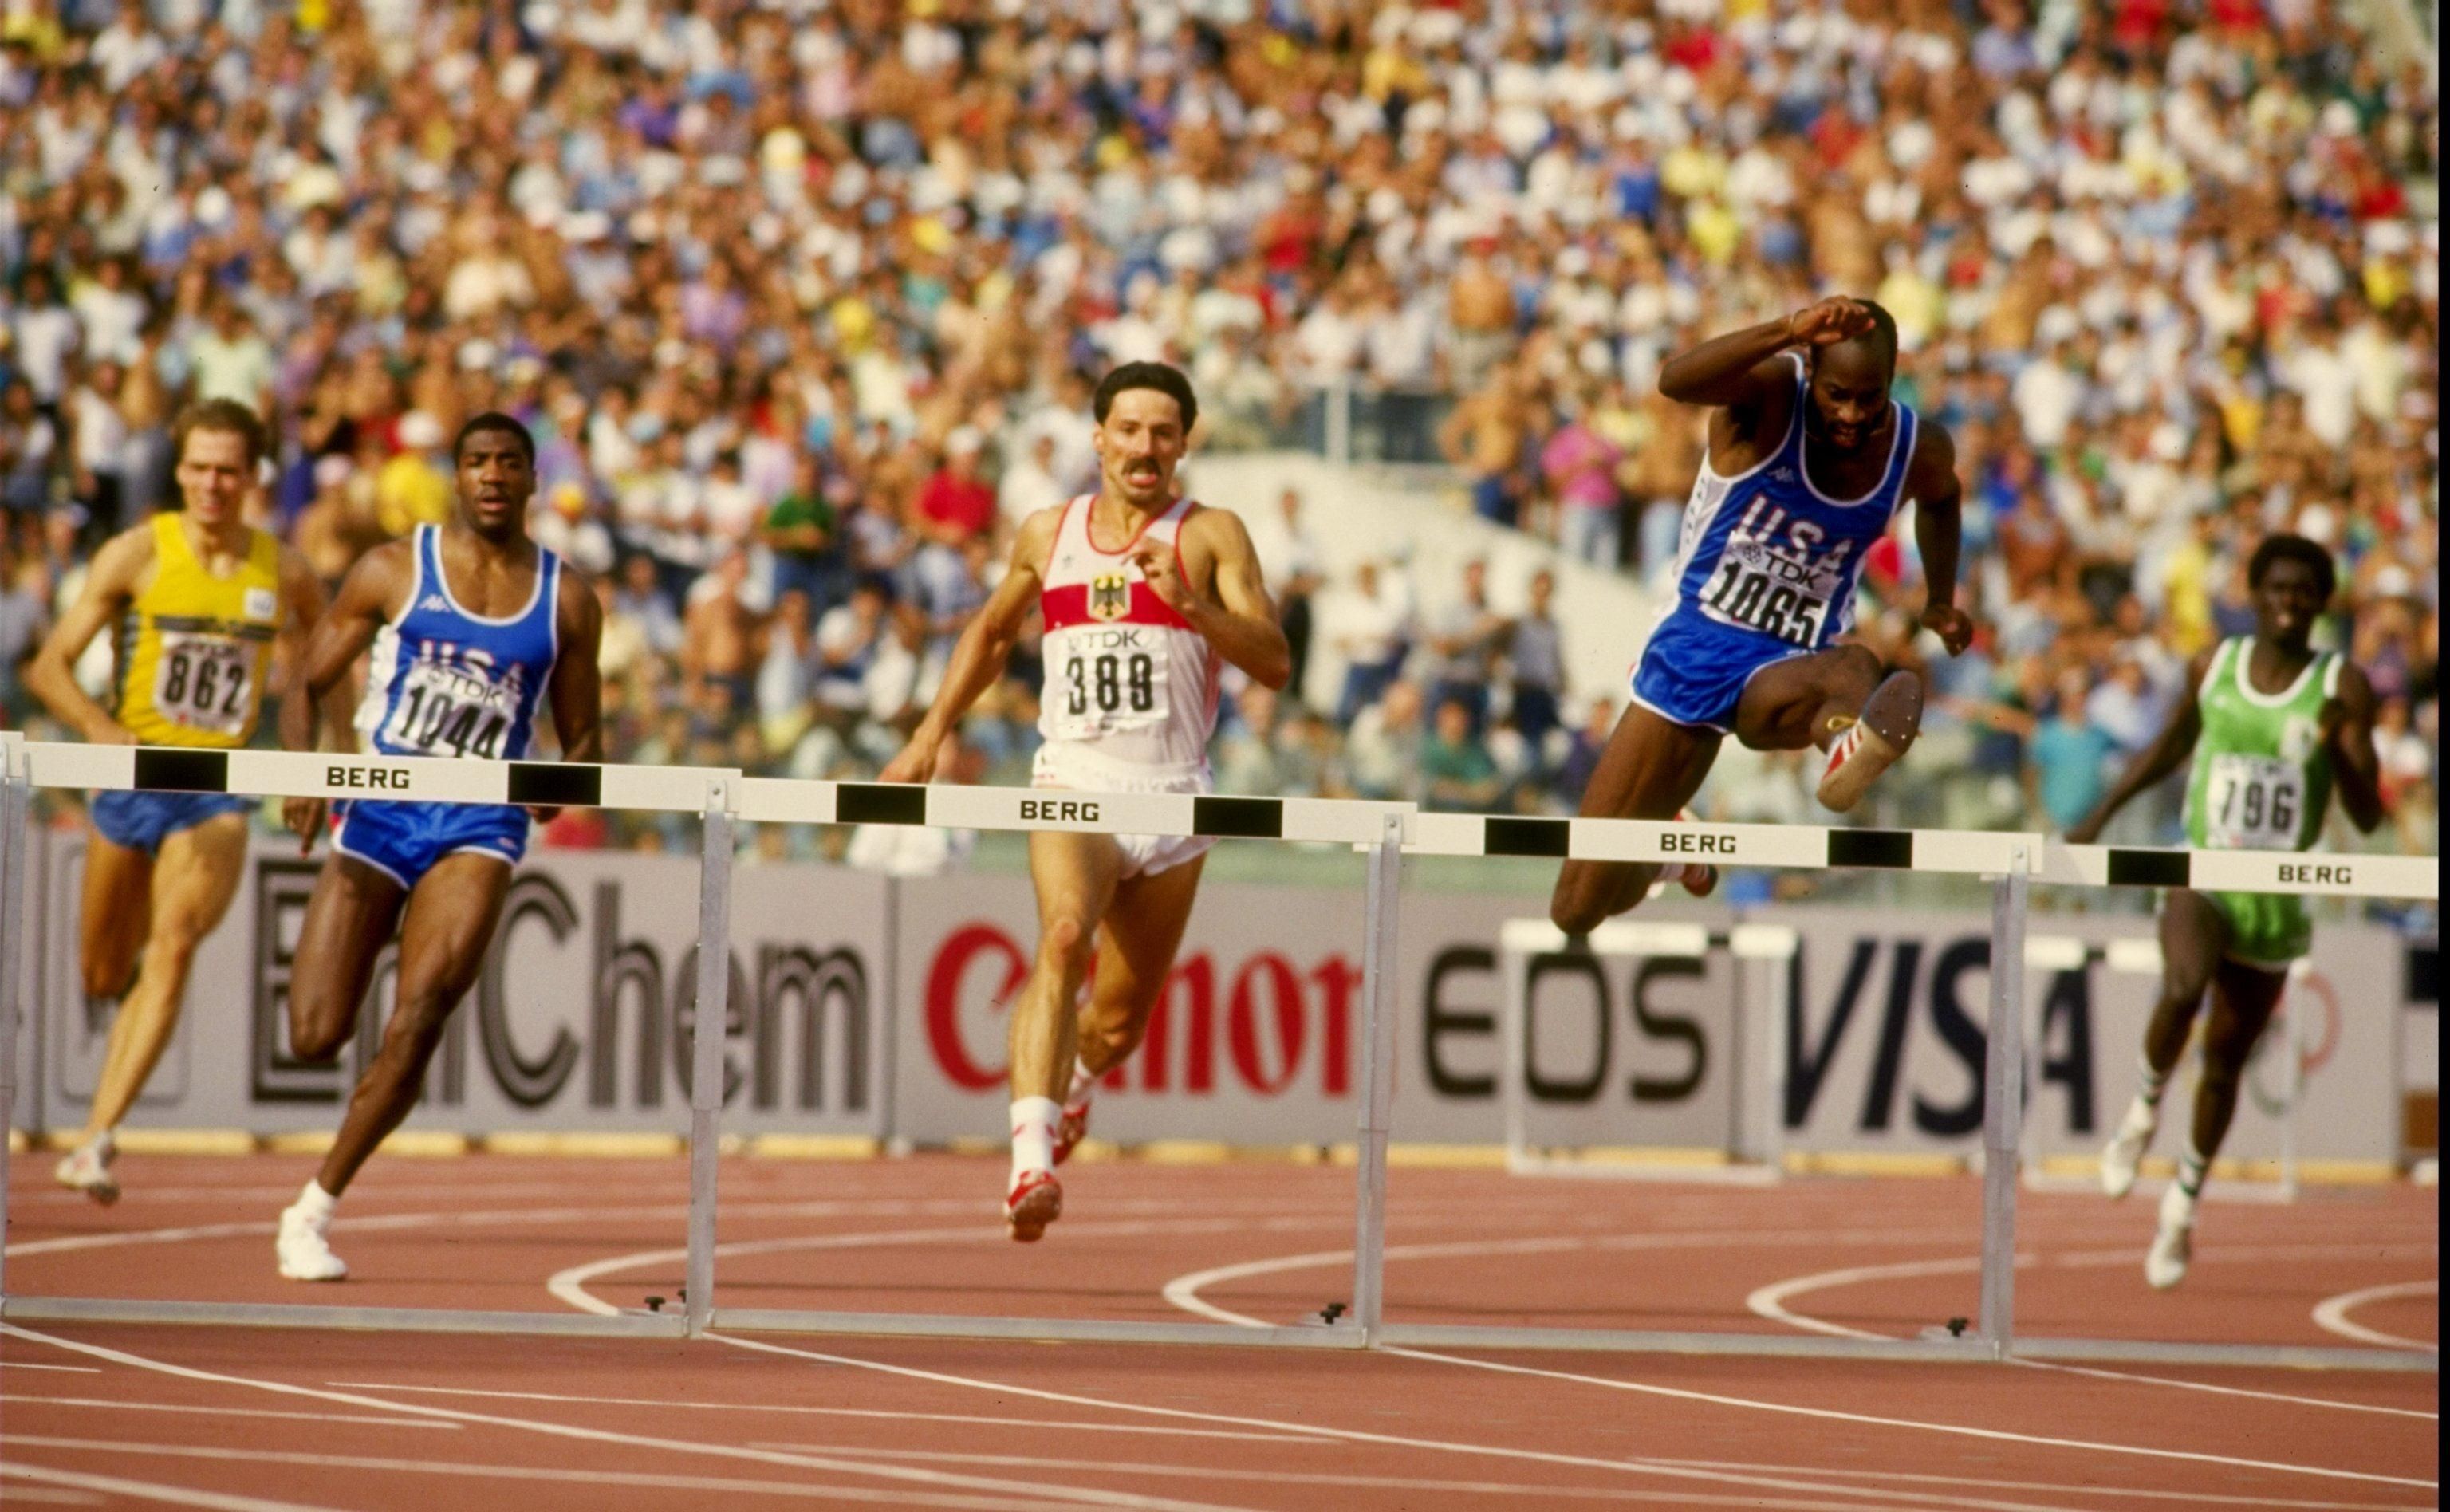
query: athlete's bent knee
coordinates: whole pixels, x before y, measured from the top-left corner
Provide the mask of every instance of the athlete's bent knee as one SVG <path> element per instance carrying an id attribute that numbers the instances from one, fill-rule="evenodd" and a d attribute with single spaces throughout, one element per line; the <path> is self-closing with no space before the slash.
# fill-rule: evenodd
<path id="1" fill-rule="evenodd" d="M 1040 955 L 1042 962 L 1078 968 L 1084 965 L 1090 952 L 1090 934 L 1088 926 L 1079 919 L 1062 916 L 1047 925 L 1041 938 Z"/>
<path id="2" fill-rule="evenodd" d="M 1550 918 L 1555 926 L 1568 935 L 1585 934 L 1606 921 L 1607 914 L 1597 879 L 1589 872 L 1569 872 L 1562 876 L 1552 895 Z"/>
<path id="3" fill-rule="evenodd" d="M 89 1000 L 116 998 L 123 996 L 132 984 L 136 967 L 133 958 L 125 962 L 96 955 L 81 960 L 81 984 L 84 995 Z"/>

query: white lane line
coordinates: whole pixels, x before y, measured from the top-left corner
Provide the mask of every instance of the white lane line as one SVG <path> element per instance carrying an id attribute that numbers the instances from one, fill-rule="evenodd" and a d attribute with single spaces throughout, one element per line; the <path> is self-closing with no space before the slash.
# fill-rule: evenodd
<path id="1" fill-rule="evenodd" d="M 1252 1432 L 913 1411 L 811 1406 L 781 1404 L 751 1404 L 512 1391 L 361 1382 L 328 1382 L 327 1386 L 469 1397 L 675 1409 L 702 1409 L 725 1412 L 763 1412 L 886 1420 L 955 1423 L 1031 1429 L 1051 1429 L 1255 1442 L 1325 1444 L 1335 1442 L 1314 1433 Z"/>
<path id="2" fill-rule="evenodd" d="M 800 1456 L 582 1427 L 574 1425 L 414 1404 L 392 1403 L 370 1397 L 199 1369 L 0 1322 L 0 1335 L 20 1338 L 113 1363 L 180 1378 L 244 1387 L 334 1403 L 511 1428 L 564 1439 L 778 1464 L 966 1490 L 984 1491 L 1069 1503 L 1130 1508 L 1137 1512 L 1218 1512 L 1210 1504 L 1167 1501 L 1085 1487 L 1058 1486 L 809 1456 Z"/>
<path id="3" fill-rule="evenodd" d="M 806 1234 L 718 1244 L 714 1255 L 733 1259 L 770 1253 L 947 1244 L 1007 1245 L 1009 1236 L 1001 1229 L 970 1221 L 956 1227 L 871 1231 L 846 1233 Z M 1082 1221 L 1068 1231 L 1110 1237 L 1129 1237 L 1155 1234 L 1241 1233 L 1350 1226 L 1350 1212 L 1327 1215 L 1254 1219 L 1230 1217 L 1115 1222 Z M 589 1292 L 587 1284 L 606 1275 L 658 1265 L 677 1265 L 687 1260 L 686 1248 L 663 1248 L 601 1258 L 559 1270 L 547 1279 L 547 1290 L 559 1301 L 580 1311 L 610 1315 L 623 1310 Z"/>
<path id="4" fill-rule="evenodd" d="M 1542 1464 L 1817 1495 L 1879 1497 L 1875 1505 L 1897 1506 L 1896 1494 L 1740 1471 L 1711 1471 L 1634 1458 L 1609 1458 L 1291 1423 L 1241 1415 L 1196 1411 L 1063 1392 L 801 1348 L 734 1335 L 709 1333 L 706 1338 L 746 1349 L 995 1393 L 1118 1411 L 1283 1431 L 1309 1431 L 1357 1444 Z M 2044 1512 L 2016 1502 L 1957 1503 L 2007 1512 Z"/>
<path id="5" fill-rule="evenodd" d="M 9 1403 L 202 1415 L 217 1417 L 287 1420 L 370 1425 L 418 1430 L 458 1430 L 458 1424 L 396 1416 L 384 1417 L 255 1408 L 238 1408 L 90 1398 L 0 1394 L 0 1403 Z"/>
<path id="6" fill-rule="evenodd" d="M 97 1367 L 32 1363 L 14 1360 L 0 1360 L 0 1370 L 16 1369 L 70 1373 L 97 1374 L 102 1373 Z"/>
<path id="7" fill-rule="evenodd" d="M 2393 1334 L 2352 1322 L 2347 1315 L 2353 1308 L 2369 1303 L 2407 1296 L 2438 1294 L 2438 1278 L 2371 1287 L 2336 1295 L 2318 1304 L 2312 1311 L 2313 1321 L 2324 1329 L 2349 1339 L 2388 1347 L 2438 1353 L 2438 1344 Z"/>
<path id="8" fill-rule="evenodd" d="M 1217 1467 L 929 1450 L 893 1450 L 856 1446 L 805 1446 L 830 1452 L 886 1458 L 1062 1469 L 1092 1469 L 1157 1477 L 1240 1481 L 1269 1483 L 1421 1491 L 1533 1498 L 1544 1503 L 1565 1500 L 1660 1502 L 1682 1506 L 1821 1509 L 1825 1512 L 1865 1512 L 1860 1502 L 1763 1497 L 1756 1493 L 1715 1495 L 1682 1487 L 1672 1490 L 1627 1487 L 1562 1487 L 1518 1483 L 1268 1470 L 1244 1467 Z M 804 1446 L 771 1443 L 756 1446 L 788 1449 Z M 1944 1502 L 1950 1505 L 1998 1505 L 2002 1503 Z M 1909 1493 L 1920 1501 L 1935 1500 L 1926 1494 Z"/>
<path id="9" fill-rule="evenodd" d="M 1892 1336 L 1793 1311 L 1785 1303 L 1807 1292 L 1874 1281 L 1908 1279 L 1980 1270 L 1980 1257 L 1955 1257 L 1950 1259 L 1836 1270 L 1797 1277 L 1758 1289 L 1746 1297 L 1746 1307 L 1757 1315 L 1804 1330 L 1843 1337 L 1878 1339 Z M 2244 1398 L 2275 1401 L 2294 1405 L 2439 1421 L 2437 1413 L 2419 1410 L 2051 1362 L 2021 1359 L 2010 1362 L 2023 1367 Z M 2132 1259 L 2130 1250 L 2078 1251 L 2057 1258 L 2070 1266 L 2095 1264 L 2106 1255 L 2120 1260 Z M 2218 1257 L 2228 1260 L 2269 1258 L 2250 1247 L 2232 1247 Z M 2032 1254 L 2018 1254 L 2016 1267 L 2030 1270 L 2039 1262 Z M 2400 1289 L 2383 1288 L 2348 1295 L 2352 1298 Z M 2325 1247 L 2362 1251 L 2355 1247 Z"/>
<path id="10" fill-rule="evenodd" d="M 2147 1501 L 2181 1502 L 2193 1504 L 2285 1509 L 2288 1512 L 2415 1512 L 2437 1505 L 2433 1502 L 2314 1500 L 2123 1487 L 2088 1484 L 2079 1488 L 2058 1483 L 1847 1467 L 1764 1464 L 1749 1461 L 1737 1462 L 1662 1458 L 1652 1463 L 1741 1469 L 1749 1468 L 1871 1481 L 1926 1483 L 2068 1494 L 2080 1491 L 2084 1495 Z"/>
<path id="11" fill-rule="evenodd" d="M 2256 1469 L 2330 1479 L 2438 1490 L 2439 1482 L 2275 1461 L 2032 1434 L 1963 1425 L 1882 1416 L 1744 1398 L 1406 1348 L 1390 1348 L 1384 1352 L 1403 1357 L 1437 1361 L 1483 1370 L 1580 1383 L 1624 1391 L 1815 1419 L 2046 1447 Z"/>
<path id="12" fill-rule="evenodd" d="M 2436 1489 L 2437 1483 L 2277 1462 L 2265 1462 L 2146 1446 L 2021 1434 L 2012 1431 L 1900 1418 L 1890 1418 L 1757 1400 L 1506 1364 L 1429 1351 L 1390 1347 L 1383 1353 L 1476 1368 L 1593 1385 L 1615 1389 L 1750 1409 L 1995 1441 L 2134 1456 L 2237 1465 L 2331 1478 Z M 1265 1327 L 1263 1322 L 1202 1303 L 1203 1315 L 1250 1327 Z M 1912 1265 L 1936 1265 L 1944 1262 L 1915 1262 Z M 1170 1283 L 1166 1292 L 1171 1297 L 1176 1289 Z"/>
<path id="13" fill-rule="evenodd" d="M 210 1509 L 216 1512 L 333 1512 L 329 1509 L 310 1504 L 224 1494 L 121 1478 L 28 1465 L 20 1463 L 0 1463 L 0 1476 L 50 1486 L 70 1488 L 176 1505 Z"/>
<path id="14" fill-rule="evenodd" d="M 1018 1502 L 1006 1494 L 991 1497 L 731 1478 L 409 1460 L 375 1457 L 16 1435 L 0 1435 L 0 1444 L 208 1460 L 254 1464 L 440 1475 L 472 1479 L 572 1483 L 592 1485 L 786 1496 L 800 1499 L 1002 1512 L 1013 1507 L 1067 1508 L 1075 1503 L 1040 1499 Z"/>
<path id="15" fill-rule="evenodd" d="M 2397 1416 L 2438 1422 L 2437 1412 L 2222 1385 L 2057 1362 L 2017 1359 L 2010 1363 L 2030 1367 L 2198 1391 L 2204 1393 L 2279 1402 L 2294 1405 Z"/>

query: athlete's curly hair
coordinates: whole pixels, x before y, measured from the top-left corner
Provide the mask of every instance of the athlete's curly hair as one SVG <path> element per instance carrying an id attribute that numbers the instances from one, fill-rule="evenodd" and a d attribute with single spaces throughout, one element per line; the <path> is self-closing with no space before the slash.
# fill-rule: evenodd
<path id="1" fill-rule="evenodd" d="M 2315 541 L 2299 534 L 2283 533 L 2268 535 L 2259 544 L 2249 559 L 2247 573 L 2249 588 L 2260 588 L 2272 565 L 2284 560 L 2293 560 L 2304 564 L 2314 577 L 2317 591 L 2326 605 L 2336 591 L 2337 574 L 2335 562 L 2329 552 Z"/>

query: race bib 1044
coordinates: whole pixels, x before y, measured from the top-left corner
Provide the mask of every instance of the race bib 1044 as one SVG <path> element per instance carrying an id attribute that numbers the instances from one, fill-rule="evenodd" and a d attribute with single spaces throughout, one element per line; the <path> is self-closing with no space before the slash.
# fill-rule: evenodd
<path id="1" fill-rule="evenodd" d="M 499 758 L 519 702 L 519 688 L 461 667 L 435 661 L 418 661 L 409 667 L 380 735 L 388 748 L 414 754 L 485 759 Z"/>
<path id="2" fill-rule="evenodd" d="M 2304 811 L 2304 768 L 2300 764 L 2269 757 L 2225 753 L 2212 757 L 2205 797 L 2207 843 L 2216 848 L 2295 850 Z"/>
<path id="3" fill-rule="evenodd" d="M 250 643 L 228 636 L 195 632 L 163 631 L 150 702 L 161 716 L 179 727 L 224 736 L 235 736 L 244 729 L 254 709 L 257 651 Z"/>

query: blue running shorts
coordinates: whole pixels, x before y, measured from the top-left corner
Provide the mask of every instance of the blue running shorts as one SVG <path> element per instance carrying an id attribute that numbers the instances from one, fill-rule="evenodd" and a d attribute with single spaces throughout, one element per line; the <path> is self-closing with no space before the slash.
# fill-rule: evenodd
<path id="1" fill-rule="evenodd" d="M 1751 677 L 1765 666 L 1816 651 L 1762 634 L 1735 630 L 1679 608 L 1659 624 L 1644 648 L 1631 681 L 1633 700 L 1677 724 L 1734 733 L 1739 702 Z"/>
<path id="2" fill-rule="evenodd" d="M 113 844 L 152 857 L 169 835 L 200 825 L 224 814 L 248 814 L 262 802 L 251 796 L 212 793 L 112 790 L 95 793 L 88 808 L 95 830 Z"/>
<path id="3" fill-rule="evenodd" d="M 356 800 L 340 804 L 334 836 L 335 850 L 379 869 L 405 888 L 411 888 L 445 856 L 461 852 L 480 853 L 515 866 L 523 857 L 531 823 L 525 809 L 514 805 Z"/>

